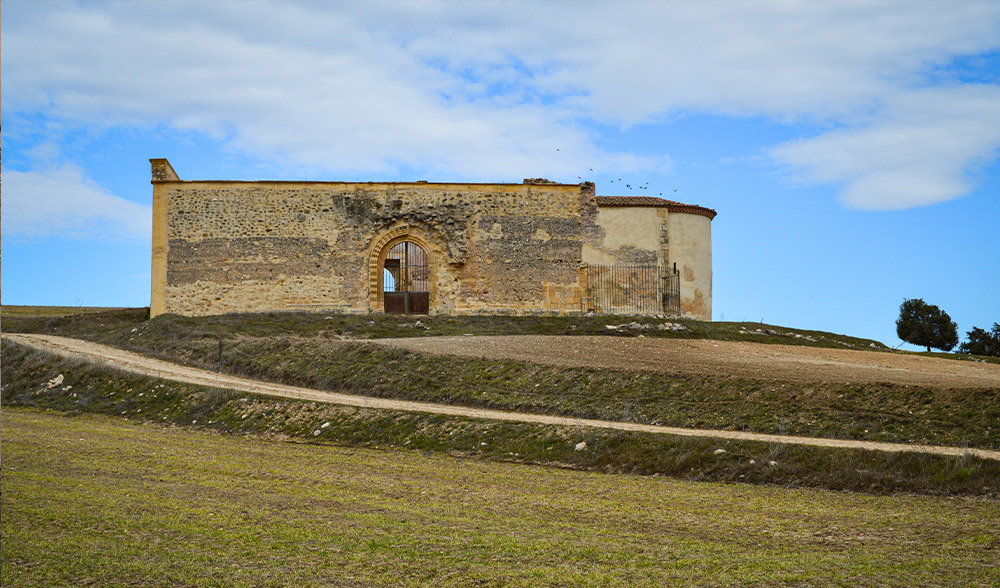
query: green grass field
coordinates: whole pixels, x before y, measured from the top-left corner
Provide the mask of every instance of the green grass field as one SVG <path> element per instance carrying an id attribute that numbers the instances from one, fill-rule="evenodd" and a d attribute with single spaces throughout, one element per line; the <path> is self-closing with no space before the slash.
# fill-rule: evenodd
<path id="1" fill-rule="evenodd" d="M 8 407 L 4 412 L 4 468 L 2 480 L 2 572 L 4 586 L 509 586 L 994 586 L 1000 583 L 1000 536 L 996 531 L 1000 502 L 985 499 L 863 495 L 589 473 L 514 464 L 498 464 L 411 451 L 346 448 L 233 437 L 90 415 L 66 416 Z"/>

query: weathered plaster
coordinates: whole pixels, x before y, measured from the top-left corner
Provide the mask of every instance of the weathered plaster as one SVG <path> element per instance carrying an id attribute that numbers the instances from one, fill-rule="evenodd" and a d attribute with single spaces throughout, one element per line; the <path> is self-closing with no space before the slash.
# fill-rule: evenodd
<path id="1" fill-rule="evenodd" d="M 681 274 L 681 309 L 684 316 L 701 320 L 711 320 L 712 306 L 712 260 L 711 237 L 711 219 L 701 215 L 671 212 L 668 217 L 669 250 L 667 262 L 672 267 L 675 262 Z"/>
<path id="2" fill-rule="evenodd" d="M 666 210 L 649 207 L 599 207 L 596 222 L 604 233 L 598 248 L 584 248 L 583 262 L 607 264 L 609 259 L 614 259 L 618 263 L 662 263 L 660 232 L 661 225 L 665 222 Z M 637 252 L 648 252 L 646 255 Z"/>

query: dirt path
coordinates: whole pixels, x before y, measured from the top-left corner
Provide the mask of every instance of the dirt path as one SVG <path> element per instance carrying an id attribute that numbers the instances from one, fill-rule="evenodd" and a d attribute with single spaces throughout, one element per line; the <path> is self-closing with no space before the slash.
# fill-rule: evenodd
<path id="1" fill-rule="evenodd" d="M 257 381 L 185 366 L 90 342 L 48 335 L 6 334 L 2 336 L 15 342 L 61 355 L 103 363 L 112 367 L 144 375 L 175 381 L 260 394 L 359 407 L 448 415 L 471 418 L 566 426 L 590 427 L 650 433 L 738 440 L 898 452 L 906 451 L 955 456 L 969 454 L 988 459 L 1000 460 L 1000 451 L 954 447 L 917 445 L 775 435 L 721 430 L 689 429 L 611 421 L 562 417 L 470 408 L 456 406 L 348 395 Z"/>
<path id="2" fill-rule="evenodd" d="M 707 340 L 646 338 L 613 338 L 605 336 L 462 336 L 385 339 L 376 340 L 379 344 L 428 353 L 517 360 L 571 367 L 623 368 L 683 374 L 723 375 L 747 379 L 790 381 L 794 382 L 887 383 L 941 387 L 1000 388 L 1000 365 L 884 352 Z"/>

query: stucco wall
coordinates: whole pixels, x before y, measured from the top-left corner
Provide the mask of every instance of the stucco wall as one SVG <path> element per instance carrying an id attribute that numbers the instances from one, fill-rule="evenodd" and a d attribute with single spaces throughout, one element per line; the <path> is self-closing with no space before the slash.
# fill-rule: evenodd
<path id="1" fill-rule="evenodd" d="M 712 271 L 711 220 L 704 215 L 671 212 L 668 217 L 669 244 L 668 263 L 672 266 L 675 262 L 680 275 L 681 301 L 681 311 L 684 316 L 701 320 L 711 320 L 712 312 Z"/>
<path id="2" fill-rule="evenodd" d="M 680 275 L 681 312 L 684 317 L 711 321 L 712 293 L 711 219 L 703 214 L 672 211 L 666 206 L 599 206 L 596 221 L 602 235 L 596 245 L 584 244 L 582 258 L 585 263 L 599 265 L 647 265 L 660 264 L 672 271 L 674 263 Z"/>
<path id="3" fill-rule="evenodd" d="M 411 235 L 424 245 L 432 263 L 431 312 L 559 312 L 580 310 L 579 262 L 584 239 L 593 238 L 593 185 L 531 184 L 473 184 L 178 181 L 165 160 L 153 160 L 154 228 L 152 315 L 164 312 L 199 315 L 238 311 L 325 309 L 352 312 L 378 311 L 379 298 L 371 267 L 387 235 Z"/>
<path id="4" fill-rule="evenodd" d="M 661 225 L 666 224 L 667 208 L 643 207 L 599 207 L 595 221 L 601 230 L 601 238 L 597 245 L 584 244 L 582 255 L 584 263 L 605 265 L 622 264 L 663 264 L 664 258 L 661 243 Z"/>

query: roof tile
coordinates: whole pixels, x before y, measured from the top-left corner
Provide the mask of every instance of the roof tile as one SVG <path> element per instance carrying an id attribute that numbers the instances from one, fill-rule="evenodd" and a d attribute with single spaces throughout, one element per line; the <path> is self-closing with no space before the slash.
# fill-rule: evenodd
<path id="1" fill-rule="evenodd" d="M 596 196 L 596 202 L 599 207 L 665 207 L 671 212 L 698 214 L 713 220 L 717 214 L 715 210 L 700 206 L 678 202 L 650 196 Z"/>

